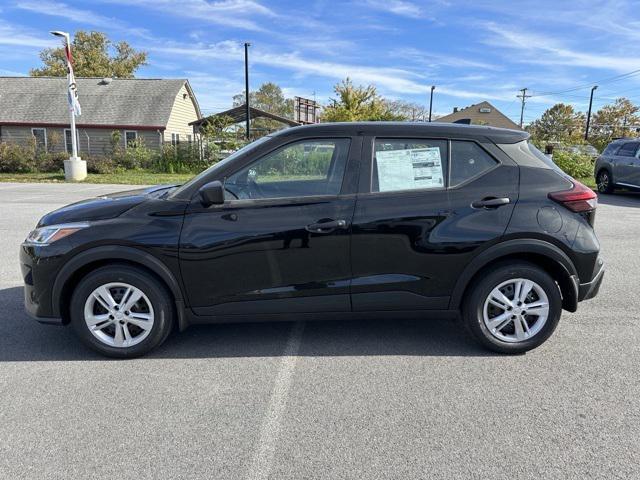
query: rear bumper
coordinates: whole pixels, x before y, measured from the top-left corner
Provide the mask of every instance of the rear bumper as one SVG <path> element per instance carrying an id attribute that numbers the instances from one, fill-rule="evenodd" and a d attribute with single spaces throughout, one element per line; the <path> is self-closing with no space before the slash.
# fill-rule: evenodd
<path id="1" fill-rule="evenodd" d="M 578 301 L 588 300 L 596 296 L 598 293 L 603 280 L 605 271 L 604 267 L 604 263 L 599 257 L 598 260 L 599 268 L 596 274 L 590 282 L 580 284 L 578 290 Z"/>

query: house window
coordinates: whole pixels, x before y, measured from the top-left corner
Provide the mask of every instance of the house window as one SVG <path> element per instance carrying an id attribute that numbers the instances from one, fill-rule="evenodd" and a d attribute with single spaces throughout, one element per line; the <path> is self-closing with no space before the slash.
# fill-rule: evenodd
<path id="1" fill-rule="evenodd" d="M 127 147 L 134 146 L 137 140 L 137 131 L 125 131 L 125 147 Z"/>
<path id="2" fill-rule="evenodd" d="M 180 142 L 180 135 L 177 133 L 172 133 L 171 142 L 172 146 L 178 146 Z"/>
<path id="3" fill-rule="evenodd" d="M 32 128 L 32 134 L 35 139 L 36 149 L 39 151 L 43 150 L 46 151 L 47 147 L 47 137 L 45 128 Z"/>
<path id="4" fill-rule="evenodd" d="M 67 153 L 71 155 L 72 153 L 72 142 L 71 129 L 65 129 L 64 131 L 65 145 L 65 149 Z M 78 151 L 80 150 L 79 139 L 78 131 L 76 129 L 76 141 L 78 142 L 77 147 Z"/>

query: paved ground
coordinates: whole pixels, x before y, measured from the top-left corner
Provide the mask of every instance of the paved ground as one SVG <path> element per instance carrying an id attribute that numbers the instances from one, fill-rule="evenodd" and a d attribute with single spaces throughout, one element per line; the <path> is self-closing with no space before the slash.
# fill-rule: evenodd
<path id="1" fill-rule="evenodd" d="M 596 225 L 609 268 L 599 298 L 582 305 L 579 314 L 564 314 L 558 331 L 543 347 L 522 357 L 489 355 L 461 337 L 453 323 L 411 321 L 234 325 L 191 328 L 148 357 L 132 361 L 108 361 L 82 348 L 69 329 L 38 325 L 23 314 L 21 281 L 17 260 L 18 245 L 41 215 L 59 205 L 89 196 L 124 188 L 120 186 L 0 184 L 0 479 L 73 478 L 156 479 L 163 478 L 286 479 L 533 478 L 640 478 L 640 273 L 640 194 L 602 197 Z"/>

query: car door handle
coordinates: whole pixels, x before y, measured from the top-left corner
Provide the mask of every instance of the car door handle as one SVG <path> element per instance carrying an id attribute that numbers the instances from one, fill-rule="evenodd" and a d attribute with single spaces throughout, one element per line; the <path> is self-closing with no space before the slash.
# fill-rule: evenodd
<path id="1" fill-rule="evenodd" d="M 342 219 L 338 220 L 334 220 L 323 222 L 314 223 L 306 226 L 306 230 L 313 233 L 330 233 L 336 229 L 347 229 L 348 225 L 347 221 Z"/>
<path id="2" fill-rule="evenodd" d="M 493 209 L 510 203 L 510 198 L 504 197 L 499 198 L 493 197 L 486 197 L 481 200 L 473 202 L 471 205 L 474 208 L 481 209 L 479 208 L 489 209 Z"/>

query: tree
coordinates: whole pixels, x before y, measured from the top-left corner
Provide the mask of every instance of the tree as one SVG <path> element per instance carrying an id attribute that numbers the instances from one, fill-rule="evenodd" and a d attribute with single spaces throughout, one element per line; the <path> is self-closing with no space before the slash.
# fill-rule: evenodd
<path id="1" fill-rule="evenodd" d="M 532 135 L 534 142 L 541 144 L 545 142 L 574 143 L 580 141 L 584 132 L 586 118 L 583 113 L 574 111 L 573 106 L 565 104 L 559 103 L 546 110 L 538 120 L 536 120 L 529 125 L 528 130 Z"/>
<path id="2" fill-rule="evenodd" d="M 617 98 L 614 104 L 605 105 L 597 111 L 592 120 L 590 131 L 590 143 L 602 150 L 613 138 L 629 136 L 638 136 L 637 128 L 640 124 L 640 118 L 637 114 L 640 109 L 628 99 L 624 98 Z"/>
<path id="3" fill-rule="evenodd" d="M 262 110 L 281 116 L 292 119 L 294 111 L 294 99 L 286 98 L 280 86 L 272 82 L 268 82 L 261 85 L 257 91 L 250 92 L 249 98 L 250 106 Z M 251 129 L 254 137 L 259 137 L 279 129 L 283 128 L 283 124 L 275 120 L 264 118 L 257 118 L 251 121 Z M 245 104 L 245 93 L 243 92 L 233 96 L 233 106 L 237 107 Z"/>
<path id="4" fill-rule="evenodd" d="M 72 53 L 74 61 L 74 74 L 79 77 L 101 77 L 132 78 L 139 67 L 146 65 L 147 53 L 135 50 L 126 42 L 112 43 L 104 33 L 92 31 L 93 32 L 77 31 L 72 42 Z M 30 76 L 45 76 L 62 77 L 67 75 L 65 54 L 63 46 L 58 48 L 48 48 L 41 51 L 40 57 L 45 66 L 30 71 Z"/>
<path id="5" fill-rule="evenodd" d="M 322 119 L 328 122 L 349 121 L 371 121 L 402 120 L 403 118 L 398 114 L 393 112 L 388 103 L 381 97 L 377 93 L 375 86 L 370 85 L 366 87 L 360 86 L 354 86 L 351 80 L 347 78 L 340 83 L 334 86 L 334 90 L 338 98 L 330 100 L 330 105 L 326 107 L 322 115 Z"/>
<path id="6" fill-rule="evenodd" d="M 422 105 L 401 100 L 396 100 L 392 101 L 384 101 L 391 112 L 402 120 L 407 121 L 426 121 L 428 118 L 428 108 Z"/>

